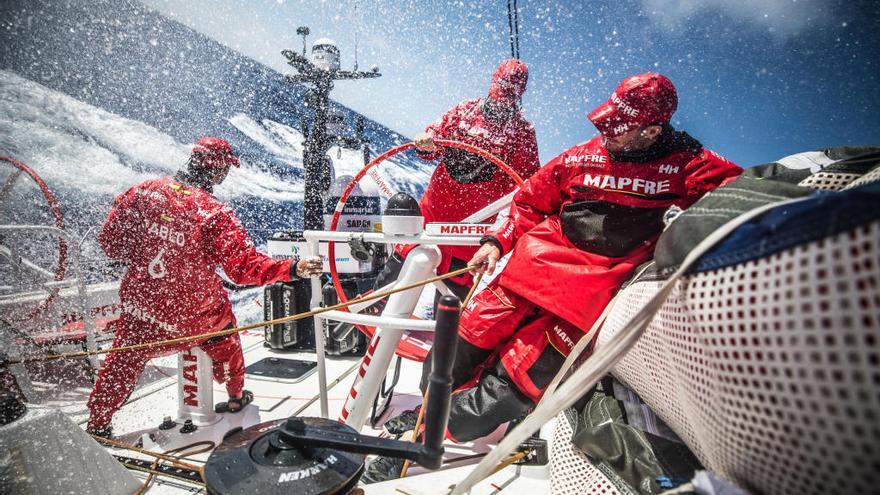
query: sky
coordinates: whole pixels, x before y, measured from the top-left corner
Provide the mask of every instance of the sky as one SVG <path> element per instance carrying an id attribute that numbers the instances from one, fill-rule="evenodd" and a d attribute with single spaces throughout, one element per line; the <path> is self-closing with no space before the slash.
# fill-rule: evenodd
<path id="1" fill-rule="evenodd" d="M 793 153 L 837 145 L 880 144 L 880 2 L 853 0 L 635 0 L 550 1 L 519 0 L 520 58 L 530 66 L 529 86 L 523 101 L 524 114 L 536 127 L 541 163 L 597 134 L 585 114 L 606 100 L 624 76 L 654 70 L 669 76 L 678 88 L 680 104 L 672 124 L 699 139 L 704 145 L 744 166 L 768 162 Z M 302 38 L 296 35 L 297 25 L 311 28 L 310 42 L 328 36 L 340 44 L 343 68 L 352 68 L 356 56 L 360 70 L 378 66 L 384 77 L 370 80 L 337 82 L 333 99 L 407 136 L 413 136 L 461 100 L 486 95 L 493 68 L 509 55 L 507 1 L 349 0 L 142 0 L 146 5 L 278 71 L 293 72 L 279 52 L 285 48 L 302 51 Z"/>

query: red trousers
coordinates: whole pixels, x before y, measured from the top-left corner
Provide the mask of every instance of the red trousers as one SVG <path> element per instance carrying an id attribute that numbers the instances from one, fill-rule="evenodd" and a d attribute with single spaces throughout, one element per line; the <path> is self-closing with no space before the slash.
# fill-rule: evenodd
<path id="1" fill-rule="evenodd" d="M 544 369 L 541 364 L 547 361 L 557 361 L 556 355 L 564 360 L 584 332 L 565 320 L 539 307 L 522 296 L 493 282 L 473 299 L 461 315 L 459 334 L 463 340 L 481 349 L 499 352 L 500 360 L 511 379 L 520 391 L 536 403 L 558 369 Z"/>
<path id="2" fill-rule="evenodd" d="M 475 297 L 463 312 L 460 320 L 457 350 L 452 372 L 453 392 L 450 407 L 447 437 L 460 442 L 473 440 L 489 434 L 502 424 L 519 419 L 533 409 L 577 341 L 583 336 L 583 332 L 572 324 L 541 308 L 520 295 L 493 283 Z M 423 363 L 422 392 L 426 392 L 432 359 L 430 355 Z"/>
<path id="3" fill-rule="evenodd" d="M 164 348 L 114 352 L 108 354 L 99 372 L 97 381 L 89 398 L 87 406 L 90 412 L 88 427 L 90 431 L 98 430 L 109 425 L 115 412 L 120 409 L 136 386 L 137 381 L 147 362 L 153 358 L 179 351 L 180 347 L 170 349 Z M 245 369 L 242 349 L 238 333 L 214 339 L 197 344 L 213 361 L 213 376 L 220 383 L 225 383 L 228 394 L 232 397 L 238 397 L 243 391 Z M 113 347 L 125 346 L 142 342 L 162 340 L 159 334 L 147 339 L 143 336 L 157 333 L 144 322 L 124 317 L 113 343 Z"/>

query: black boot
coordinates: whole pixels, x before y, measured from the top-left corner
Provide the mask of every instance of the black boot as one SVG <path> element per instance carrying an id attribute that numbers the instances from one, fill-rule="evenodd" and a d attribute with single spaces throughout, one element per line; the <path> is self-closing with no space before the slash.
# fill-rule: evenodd
<path id="1" fill-rule="evenodd" d="M 405 460 L 400 458 L 381 456 L 374 459 L 367 465 L 361 478 L 361 482 L 365 484 L 375 483 L 400 478 L 401 473 Z"/>
<path id="2" fill-rule="evenodd" d="M 397 437 L 404 433 L 415 429 L 419 413 L 420 407 L 415 407 L 417 408 L 401 413 L 401 414 L 390 419 L 383 424 L 384 430 L 391 435 Z"/>

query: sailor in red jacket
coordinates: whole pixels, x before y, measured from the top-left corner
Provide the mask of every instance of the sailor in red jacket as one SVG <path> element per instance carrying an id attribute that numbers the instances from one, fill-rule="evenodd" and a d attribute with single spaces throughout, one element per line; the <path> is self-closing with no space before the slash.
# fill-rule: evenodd
<path id="1" fill-rule="evenodd" d="M 318 275 L 321 271 L 321 258 L 276 260 L 258 252 L 231 208 L 219 202 L 212 194 L 213 187 L 224 181 L 231 167 L 240 165 L 228 141 L 206 136 L 194 146 L 187 168 L 172 178 L 149 180 L 133 187 L 117 197 L 99 236 L 100 242 L 108 257 L 126 262 L 129 266 L 118 290 L 123 309 L 113 344 L 117 347 L 200 334 L 233 327 L 236 320 L 216 268 L 222 267 L 227 277 L 237 284 L 260 285 Z M 112 416 L 122 405 L 133 389 L 147 361 L 197 345 L 212 358 L 214 379 L 225 384 L 230 398 L 224 410 L 236 412 L 253 400 L 252 394 L 244 389 L 244 361 L 238 334 L 158 348 L 109 353 L 88 402 L 90 413 L 88 432 L 109 436 Z"/>
<path id="2" fill-rule="evenodd" d="M 458 222 L 501 198 L 515 189 L 515 183 L 507 174 L 485 159 L 458 149 L 443 149 L 434 144 L 434 138 L 460 141 L 485 150 L 497 156 L 525 179 L 533 175 L 539 168 L 538 153 L 534 127 L 520 112 L 521 97 L 526 89 L 528 78 L 528 67 L 520 60 L 510 59 L 501 63 L 493 75 L 487 98 L 472 99 L 461 102 L 415 137 L 416 153 L 425 160 L 440 160 L 420 201 L 421 210 L 426 222 Z M 436 273 L 443 274 L 465 266 L 478 248 L 472 246 L 441 246 L 442 259 Z M 398 245 L 384 273 L 379 279 L 377 287 L 396 279 L 404 258 L 415 245 Z M 462 299 L 472 284 L 472 275 L 469 273 L 447 280 L 447 285 Z M 487 222 L 495 221 L 493 216 Z"/>
<path id="3" fill-rule="evenodd" d="M 687 208 L 707 192 L 741 174 L 738 166 L 707 149 L 686 133 L 674 130 L 668 123 L 677 106 L 677 92 L 669 79 L 655 72 L 630 76 L 618 86 L 608 101 L 588 115 L 602 135 L 568 149 L 542 167 L 515 196 L 507 222 L 486 239 L 468 264 L 480 267 L 485 262 L 490 273 L 501 255 L 513 251 L 505 270 L 483 291 L 463 310 L 453 379 L 455 388 L 463 386 L 472 378 L 473 370 L 496 353 L 473 387 L 462 388 L 453 394 L 447 434 L 457 441 L 468 441 L 487 435 L 506 422 L 520 418 L 532 409 L 574 345 L 588 331 L 622 284 L 633 275 L 635 267 L 651 258 L 655 242 L 663 229 L 663 213 L 670 207 Z"/>

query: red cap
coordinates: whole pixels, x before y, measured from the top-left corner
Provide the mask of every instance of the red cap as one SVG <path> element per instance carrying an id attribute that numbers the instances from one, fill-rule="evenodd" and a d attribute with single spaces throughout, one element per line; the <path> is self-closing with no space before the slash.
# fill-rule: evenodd
<path id="1" fill-rule="evenodd" d="M 239 160 L 236 156 L 231 146 L 226 140 L 215 137 L 203 137 L 194 146 L 192 150 L 192 159 L 203 166 L 210 167 L 219 167 L 229 165 L 240 166 Z"/>
<path id="2" fill-rule="evenodd" d="M 511 104 L 518 104 L 526 88 L 528 80 L 528 68 L 524 63 L 516 59 L 509 59 L 502 62 L 496 70 L 492 77 L 492 81 L 490 85 L 489 96 L 494 101 Z"/>
<path id="3" fill-rule="evenodd" d="M 661 123 L 667 123 L 676 109 L 678 101 L 675 87 L 667 77 L 655 72 L 649 72 L 628 77 L 619 84 L 609 100 L 589 113 L 588 117 L 604 137 L 615 137 L 638 127 Z"/>

